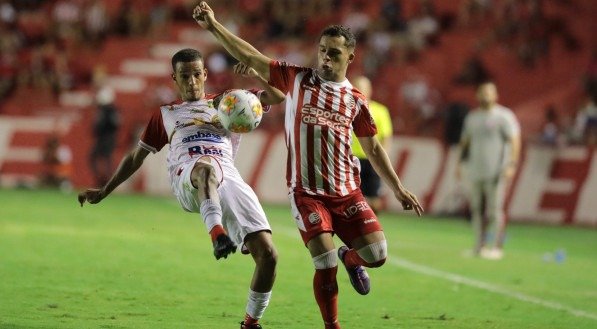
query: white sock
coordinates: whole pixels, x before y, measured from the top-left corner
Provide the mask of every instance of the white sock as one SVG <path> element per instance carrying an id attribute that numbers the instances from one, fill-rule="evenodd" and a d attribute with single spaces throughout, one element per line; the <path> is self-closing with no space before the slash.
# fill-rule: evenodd
<path id="1" fill-rule="evenodd" d="M 214 226 L 218 225 L 222 225 L 222 210 L 220 204 L 212 201 L 211 199 L 206 199 L 201 203 L 200 208 L 200 212 L 202 216 L 208 232 L 212 230 Z"/>
<path id="2" fill-rule="evenodd" d="M 246 313 L 252 318 L 257 320 L 261 318 L 267 306 L 268 306 L 271 295 L 271 291 L 266 293 L 261 293 L 253 291 L 250 289 L 248 297 L 248 300 L 246 309 Z"/>

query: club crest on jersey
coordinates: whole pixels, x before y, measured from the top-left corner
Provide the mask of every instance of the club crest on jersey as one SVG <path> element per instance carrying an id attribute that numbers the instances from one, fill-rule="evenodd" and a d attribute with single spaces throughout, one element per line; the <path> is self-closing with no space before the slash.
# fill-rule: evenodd
<path id="1" fill-rule="evenodd" d="M 354 98 L 353 96 L 349 94 L 345 94 L 343 97 L 343 101 L 347 108 L 348 109 L 352 109 L 355 107 L 355 103 Z"/>
<path id="2" fill-rule="evenodd" d="M 311 213 L 310 215 L 309 213 L 308 219 L 311 224 L 316 224 L 320 222 L 321 221 L 321 217 L 316 213 Z"/>

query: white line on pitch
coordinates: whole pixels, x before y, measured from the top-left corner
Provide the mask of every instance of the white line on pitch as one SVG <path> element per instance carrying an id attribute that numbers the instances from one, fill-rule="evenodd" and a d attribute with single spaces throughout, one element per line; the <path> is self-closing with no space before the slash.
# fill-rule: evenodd
<path id="1" fill-rule="evenodd" d="M 597 315 L 595 314 L 580 310 L 555 302 L 535 297 L 514 291 L 508 290 L 498 286 L 452 273 L 443 271 L 426 266 L 414 263 L 405 259 L 393 257 L 388 257 L 388 261 L 392 264 L 418 273 L 439 278 L 484 290 L 526 302 L 536 304 L 544 307 L 568 312 L 577 317 L 584 317 L 597 320 Z"/>
<path id="2" fill-rule="evenodd" d="M 597 314 L 577 309 L 555 302 L 535 297 L 514 291 L 508 290 L 493 284 L 473 279 L 460 275 L 440 270 L 427 266 L 418 264 L 401 258 L 393 257 L 388 257 L 386 261 L 393 265 L 415 272 L 425 275 L 435 277 L 476 288 L 519 300 L 524 302 L 536 304 L 548 308 L 567 312 L 575 316 L 588 318 L 593 320 L 597 320 Z M 275 232 L 282 232 L 286 235 L 291 237 L 298 238 L 299 234 L 286 228 L 282 229 L 278 226 Z"/>

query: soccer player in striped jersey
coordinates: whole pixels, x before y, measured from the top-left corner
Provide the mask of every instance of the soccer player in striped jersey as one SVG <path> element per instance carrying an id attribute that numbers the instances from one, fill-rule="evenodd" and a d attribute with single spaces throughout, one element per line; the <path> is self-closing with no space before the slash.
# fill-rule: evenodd
<path id="1" fill-rule="evenodd" d="M 286 94 L 285 127 L 288 151 L 286 176 L 292 211 L 302 238 L 311 255 L 315 269 L 313 284 L 314 294 L 326 328 L 340 328 L 337 309 L 338 289 L 336 278 L 338 259 L 342 261 L 354 288 L 361 294 L 369 293 L 369 277 L 364 267 L 379 267 L 385 262 L 387 251 L 386 239 L 376 216 L 366 201 L 360 189 L 358 160 L 351 153 L 351 133 L 354 131 L 373 167 L 401 203 L 404 209 L 414 210 L 419 216 L 423 210 L 416 197 L 403 187 L 391 164 L 386 152 L 375 137 L 376 127 L 370 114 L 365 96 L 351 85 L 346 76 L 347 67 L 355 56 L 355 37 L 346 27 L 335 25 L 324 29 L 318 43 L 318 68 L 300 67 L 268 58 L 252 46 L 229 31 L 215 19 L 213 10 L 202 1 L 194 10 L 193 16 L 199 25 L 211 33 L 233 57 L 253 68 L 272 85 Z M 336 249 L 333 239 L 334 233 L 347 245 Z"/>
<path id="2" fill-rule="evenodd" d="M 275 277 L 277 253 L 271 237 L 271 229 L 264 212 L 253 190 L 245 183 L 234 165 L 234 157 L 240 143 L 240 135 L 228 132 L 220 125 L 217 109 L 222 94 L 205 94 L 205 84 L 208 73 L 201 53 L 193 49 L 182 49 L 172 57 L 173 78 L 181 97 L 181 101 L 162 106 L 154 112 L 145 129 L 137 146 L 126 155 L 111 178 L 102 188 L 83 191 L 77 196 L 82 207 L 86 201 L 93 204 L 101 201 L 138 170 L 149 153 L 155 153 L 169 144 L 167 162 L 172 190 L 184 210 L 200 213 L 212 240 L 215 259 L 226 258 L 240 246 L 243 253 L 250 253 L 256 263 L 248 296 L 245 319 L 241 323 L 241 329 L 257 329 L 262 327 L 258 322 L 269 302 Z M 251 68 L 242 64 L 237 64 L 234 69 L 236 73 L 255 78 L 263 85 L 264 90 L 254 91 L 264 105 L 279 104 L 285 98 L 281 92 L 272 87 Z"/>

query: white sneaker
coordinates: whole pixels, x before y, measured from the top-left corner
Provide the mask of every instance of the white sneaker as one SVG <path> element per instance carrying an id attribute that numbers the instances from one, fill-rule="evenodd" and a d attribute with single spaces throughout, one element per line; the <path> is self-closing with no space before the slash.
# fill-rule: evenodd
<path id="1" fill-rule="evenodd" d="M 503 258 L 503 250 L 494 248 L 493 249 L 489 249 L 483 248 L 480 252 L 480 256 L 485 259 L 492 260 L 499 260 Z"/>

